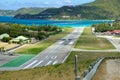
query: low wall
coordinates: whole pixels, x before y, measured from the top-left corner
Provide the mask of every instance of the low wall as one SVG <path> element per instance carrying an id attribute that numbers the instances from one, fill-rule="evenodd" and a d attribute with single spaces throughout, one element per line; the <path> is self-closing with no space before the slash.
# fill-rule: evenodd
<path id="1" fill-rule="evenodd" d="M 95 74 L 98 68 L 104 59 L 105 58 L 101 58 L 99 59 L 94 63 L 93 63 L 89 66 L 89 70 L 85 70 L 83 74 L 83 77 L 85 77 L 81 80 L 91 80 L 92 78 Z"/>

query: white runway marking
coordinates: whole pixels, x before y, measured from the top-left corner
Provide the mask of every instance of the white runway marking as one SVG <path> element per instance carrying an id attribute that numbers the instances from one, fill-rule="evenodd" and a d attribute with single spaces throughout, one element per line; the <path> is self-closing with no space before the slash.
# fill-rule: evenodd
<path id="1" fill-rule="evenodd" d="M 70 45 L 75 43 L 73 41 L 69 43 Z"/>
<path id="2" fill-rule="evenodd" d="M 65 41 L 60 41 L 59 44 L 61 44 Z"/>
<path id="3" fill-rule="evenodd" d="M 24 68 L 24 69 L 28 68 L 37 62 L 39 60 L 36 60 L 34 61 L 30 64 L 25 67 Z"/>
<path id="4" fill-rule="evenodd" d="M 59 61 L 54 61 L 53 64 L 54 65 Z"/>
<path id="5" fill-rule="evenodd" d="M 46 66 L 51 64 L 52 62 L 53 61 L 49 61 L 46 65 Z"/>
<path id="6" fill-rule="evenodd" d="M 37 64 L 33 66 L 33 68 L 39 65 L 43 62 L 43 60 L 37 63 Z"/>

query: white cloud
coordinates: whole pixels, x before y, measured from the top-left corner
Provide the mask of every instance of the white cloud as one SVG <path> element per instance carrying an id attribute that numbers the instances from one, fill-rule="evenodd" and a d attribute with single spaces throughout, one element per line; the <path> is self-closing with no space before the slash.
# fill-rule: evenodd
<path id="1" fill-rule="evenodd" d="M 70 0 L 65 0 L 66 3 L 72 3 L 72 1 Z"/>

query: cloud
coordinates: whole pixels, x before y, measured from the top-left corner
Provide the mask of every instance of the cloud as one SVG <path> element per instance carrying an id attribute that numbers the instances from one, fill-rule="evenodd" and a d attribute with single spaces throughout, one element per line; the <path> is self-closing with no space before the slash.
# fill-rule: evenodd
<path id="1" fill-rule="evenodd" d="M 65 0 L 66 3 L 72 3 L 72 1 L 70 0 Z"/>

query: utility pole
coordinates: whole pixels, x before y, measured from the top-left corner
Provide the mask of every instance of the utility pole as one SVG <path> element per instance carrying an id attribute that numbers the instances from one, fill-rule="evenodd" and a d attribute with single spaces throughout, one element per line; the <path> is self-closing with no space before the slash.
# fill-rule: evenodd
<path id="1" fill-rule="evenodd" d="M 80 76 L 78 76 L 78 55 L 75 55 L 75 80 L 80 80 Z"/>

